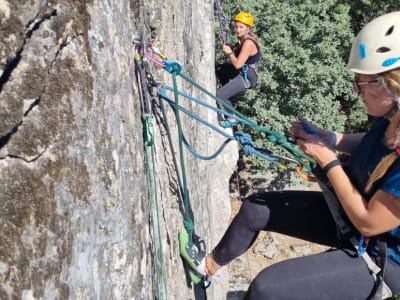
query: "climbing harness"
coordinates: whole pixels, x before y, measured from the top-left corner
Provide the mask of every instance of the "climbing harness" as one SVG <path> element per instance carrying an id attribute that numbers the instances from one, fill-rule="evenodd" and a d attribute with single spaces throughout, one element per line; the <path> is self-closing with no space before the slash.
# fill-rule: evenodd
<path id="1" fill-rule="evenodd" d="M 328 184 L 321 181 L 318 181 L 324 196 L 326 202 L 336 223 L 339 236 L 344 240 L 349 240 L 357 252 L 357 255 L 362 257 L 375 281 L 375 286 L 371 295 L 368 299 L 373 300 L 381 300 L 392 296 L 391 290 L 383 280 L 383 278 L 387 256 L 386 251 L 386 246 L 384 242 L 377 241 L 381 257 L 381 266 L 379 267 L 372 259 L 366 251 L 368 243 L 364 244 L 364 238 L 362 237 L 358 240 L 353 234 L 352 230 L 343 217 L 342 209 L 335 195 L 332 191 Z"/>
<path id="2" fill-rule="evenodd" d="M 249 65 L 247 64 L 243 64 L 242 68 L 241 69 L 242 72 L 245 85 L 245 88 L 248 89 L 251 87 L 251 83 L 249 79 L 248 78 L 247 72 L 248 72 Z"/>
<path id="3" fill-rule="evenodd" d="M 387 247 L 385 242 L 376 240 L 380 255 L 380 265 L 378 266 L 369 255 L 366 250 L 369 244 L 369 238 L 362 235 L 358 239 L 354 234 L 353 230 L 346 220 L 344 212 L 337 198 L 329 181 L 318 166 L 314 171 L 318 180 L 319 185 L 329 209 L 335 221 L 337 228 L 337 232 L 339 240 L 349 240 L 357 252 L 357 255 L 362 257 L 375 281 L 375 285 L 368 299 L 371 300 L 379 300 L 386 299 L 392 296 L 392 293 L 390 289 L 384 281 L 384 276 L 387 257 Z"/>

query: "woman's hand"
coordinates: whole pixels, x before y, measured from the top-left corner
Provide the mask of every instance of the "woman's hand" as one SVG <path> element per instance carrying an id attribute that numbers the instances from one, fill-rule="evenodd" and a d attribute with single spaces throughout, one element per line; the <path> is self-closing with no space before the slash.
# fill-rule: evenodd
<path id="1" fill-rule="evenodd" d="M 336 154 L 328 147 L 332 132 L 322 129 L 314 125 L 302 117 L 298 117 L 297 121 L 291 123 L 291 130 L 292 136 L 301 149 L 303 151 L 307 154 L 316 159 L 319 165 L 323 168 L 330 162 L 337 159 Z"/>
<path id="2" fill-rule="evenodd" d="M 222 50 L 226 56 L 227 55 L 233 54 L 233 50 L 232 49 L 229 45 L 225 44 L 222 45 Z"/>
<path id="3" fill-rule="evenodd" d="M 337 145 L 335 145 L 336 139 L 335 133 L 332 131 L 326 130 L 319 127 L 313 124 L 306 119 L 306 118 L 299 116 L 297 121 L 295 122 L 299 123 L 303 130 L 307 132 L 309 134 L 317 135 L 327 147 L 333 148 Z"/>

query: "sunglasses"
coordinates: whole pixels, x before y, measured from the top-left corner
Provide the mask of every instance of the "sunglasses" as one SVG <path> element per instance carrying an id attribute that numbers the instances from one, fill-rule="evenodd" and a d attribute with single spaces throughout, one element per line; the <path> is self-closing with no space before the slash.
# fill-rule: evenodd
<path id="1" fill-rule="evenodd" d="M 353 85 L 354 91 L 359 94 L 361 93 L 363 87 L 367 86 L 368 84 L 375 83 L 379 83 L 379 80 L 377 79 L 373 79 L 375 80 L 364 81 L 360 81 L 354 80 Z"/>

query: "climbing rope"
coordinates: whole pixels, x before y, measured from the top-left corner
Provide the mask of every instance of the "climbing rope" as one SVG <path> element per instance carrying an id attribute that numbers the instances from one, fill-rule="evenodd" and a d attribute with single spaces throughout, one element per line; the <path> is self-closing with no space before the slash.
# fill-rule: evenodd
<path id="1" fill-rule="evenodd" d="M 181 255 L 189 269 L 189 274 L 192 282 L 197 284 L 208 280 L 198 273 L 197 268 L 201 255 L 205 250 L 204 241 L 199 238 L 195 233 L 193 216 L 190 203 L 186 169 L 184 157 L 184 146 L 197 158 L 205 160 L 209 160 L 218 156 L 230 141 L 236 141 L 241 144 L 244 155 L 256 155 L 272 163 L 276 164 L 282 169 L 286 169 L 284 162 L 296 165 L 299 170 L 306 170 L 311 172 L 316 164 L 314 160 L 295 147 L 283 134 L 260 126 L 255 123 L 226 103 L 204 88 L 182 72 L 182 65 L 178 62 L 169 60 L 154 46 L 142 40 L 136 43 L 141 58 L 146 58 L 162 68 L 172 75 L 172 86 L 167 86 L 157 82 L 159 88 L 157 94 L 160 100 L 160 106 L 164 110 L 162 103 L 165 101 L 172 107 L 178 131 L 179 154 L 180 160 L 180 174 L 178 171 L 178 162 L 174 156 L 174 162 L 180 187 L 179 188 L 183 203 L 183 223 L 185 230 L 179 234 L 180 248 Z M 242 131 L 236 131 L 233 135 L 210 123 L 206 120 L 180 104 L 178 98 L 183 97 L 225 116 L 233 118 L 239 122 L 257 131 L 264 133 L 268 141 L 283 148 L 290 153 L 293 158 L 277 155 L 270 150 L 254 147 L 251 135 Z M 224 136 L 226 139 L 213 155 L 204 155 L 197 152 L 189 143 L 184 134 L 180 114 L 181 112 L 187 115 Z M 177 80 L 178 76 L 205 94 L 212 98 L 224 109 L 211 105 L 205 101 L 191 96 L 179 90 Z M 144 127 L 144 134 L 148 136 L 150 126 L 146 123 Z M 163 112 L 164 119 L 168 124 L 165 112 Z M 168 92 L 173 93 L 173 98 L 169 97 Z M 172 140 L 169 136 L 170 143 L 172 147 Z M 167 132 L 170 127 L 166 124 Z M 232 113 L 227 112 L 228 108 Z"/>
<path id="2" fill-rule="evenodd" d="M 149 203 L 150 218 L 150 222 L 153 242 L 152 246 L 154 262 L 154 274 L 156 287 L 157 299 L 168 299 L 167 286 L 162 247 L 158 201 L 158 195 L 156 182 L 157 178 L 155 156 L 154 133 L 152 121 L 152 113 L 150 95 L 147 84 L 146 72 L 140 53 L 136 52 L 134 56 L 136 81 L 139 93 L 139 97 L 141 102 L 142 115 L 143 133 L 146 172 L 147 176 L 147 187 Z"/>
<path id="3" fill-rule="evenodd" d="M 208 287 L 210 283 L 207 278 L 197 272 L 197 265 L 193 262 L 200 263 L 201 258 L 206 255 L 205 243 L 201 238 L 196 235 L 194 228 L 194 222 L 192 210 L 190 204 L 186 170 L 183 155 L 183 144 L 188 145 L 187 139 L 181 134 L 179 136 L 179 149 L 180 163 L 179 165 L 175 155 L 173 155 L 173 160 L 177 176 L 179 186 L 178 193 L 182 201 L 184 207 L 183 212 L 185 231 L 179 233 L 180 253 L 185 263 L 185 269 L 190 277 L 190 281 L 194 283 L 195 298 L 207 299 L 204 288 Z M 137 46 L 138 51 L 141 55 L 141 57 L 153 62 L 157 65 L 163 67 L 167 66 L 161 58 L 165 59 L 162 53 L 155 47 L 149 43 L 142 43 L 139 41 L 133 41 Z M 171 149 L 171 153 L 175 153 L 165 111 L 162 101 L 160 107 L 165 121 L 164 125 L 166 129 L 169 142 Z M 155 81 L 151 74 L 147 74 L 146 78 L 148 86 L 161 86 L 160 83 Z M 178 127 L 180 128 L 179 132 L 183 132 L 179 117 L 179 110 L 176 111 Z M 146 128 L 144 125 L 144 135 L 146 135 Z M 149 51 L 143 51 L 146 47 Z M 151 94 L 151 88 L 147 91 Z M 215 156 L 222 150 L 221 149 Z M 181 170 L 179 171 L 179 166 Z"/>
<path id="4" fill-rule="evenodd" d="M 293 156 L 293 160 L 282 156 L 278 157 L 291 162 L 296 162 L 297 165 L 301 167 L 300 170 L 304 170 L 311 172 L 315 168 L 316 164 L 315 160 L 310 157 L 297 148 L 282 134 L 276 131 L 270 130 L 264 127 L 260 126 L 244 116 L 244 115 L 222 100 L 217 97 L 194 81 L 189 77 L 181 72 L 182 71 L 182 67 L 180 63 L 166 60 L 164 60 L 165 65 L 164 69 L 168 72 L 171 73 L 173 78 L 179 76 L 192 85 L 213 99 L 224 108 L 228 108 L 232 113 L 227 112 L 227 111 L 213 106 L 192 97 L 188 98 L 227 117 L 233 118 L 243 124 L 250 127 L 254 130 L 265 134 L 268 141 L 283 148 Z M 259 149 L 250 150 L 252 143 L 249 143 L 249 138 L 236 137 L 235 139 L 239 141 L 246 141 L 246 151 L 250 152 L 250 154 L 255 154 L 265 158 L 267 157 L 260 154 Z M 178 90 L 177 86 L 173 86 L 173 90 L 176 98 L 179 95 L 187 96 Z M 178 105 L 175 101 L 175 106 L 184 112 L 190 114 L 188 110 Z M 222 134 L 221 131 L 210 125 L 209 127 L 217 131 Z M 275 161 L 273 158 L 271 161 Z"/>
<path id="5" fill-rule="evenodd" d="M 149 202 L 150 218 L 150 223 L 153 243 L 152 244 L 154 264 L 154 271 L 155 283 L 157 286 L 157 299 L 168 299 L 168 295 L 167 288 L 163 254 L 162 248 L 161 233 L 159 211 L 157 192 L 157 183 L 156 185 L 157 177 L 155 155 L 155 146 L 153 144 L 145 146 L 145 157 L 147 180 L 147 185 Z"/>
<path id="6" fill-rule="evenodd" d="M 219 23 L 220 35 L 220 39 L 222 44 L 226 44 L 227 39 L 226 38 L 226 34 L 225 29 L 228 23 L 227 19 L 223 13 L 223 12 L 220 0 L 216 0 L 215 4 L 217 9 L 217 14 Z"/>

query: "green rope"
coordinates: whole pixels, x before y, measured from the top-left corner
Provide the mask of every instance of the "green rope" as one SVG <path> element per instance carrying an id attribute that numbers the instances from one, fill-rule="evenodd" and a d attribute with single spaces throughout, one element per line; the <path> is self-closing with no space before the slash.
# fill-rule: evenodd
<path id="1" fill-rule="evenodd" d="M 157 299 L 168 299 L 167 287 L 163 256 L 159 212 L 156 181 L 157 177 L 155 159 L 154 132 L 154 128 L 152 122 L 151 110 L 144 68 L 141 60 L 141 56 L 136 53 L 135 58 L 135 73 L 137 77 L 137 82 L 140 95 L 142 110 L 143 139 L 144 143 L 145 161 L 147 181 L 147 187 L 149 203 L 149 212 L 152 241 L 154 275 L 157 295 Z M 149 158 L 151 154 L 151 163 Z"/>
<path id="2" fill-rule="evenodd" d="M 240 122 L 244 123 L 255 130 L 266 134 L 268 141 L 274 144 L 281 146 L 293 156 L 297 163 L 307 170 L 311 172 L 316 166 L 316 161 L 312 158 L 297 148 L 292 145 L 288 140 L 286 136 L 276 131 L 270 130 L 257 124 L 238 111 L 233 107 L 228 104 L 197 83 L 192 79 L 186 75 L 180 72 L 182 67 L 178 67 L 171 62 L 169 66 L 167 61 L 167 65 L 166 70 L 172 74 L 173 73 L 176 78 L 178 72 L 179 76 L 204 93 L 215 100 L 219 104 L 226 108 L 228 108 L 241 118 Z M 179 93 L 178 88 L 174 85 L 175 101 L 177 98 L 177 94 Z"/>
<path id="3" fill-rule="evenodd" d="M 293 147 L 286 137 L 280 133 L 260 126 L 246 117 L 241 113 L 232 107 L 228 105 L 221 99 L 217 97 L 190 78 L 181 72 L 182 68 L 180 64 L 176 62 L 171 62 L 164 59 L 165 66 L 165 70 L 172 75 L 174 98 L 175 104 L 173 107 L 178 130 L 179 146 L 179 151 L 181 166 L 181 172 L 183 183 L 184 219 L 184 226 L 189 236 L 189 245 L 190 247 L 193 243 L 194 221 L 191 215 L 191 210 L 187 185 L 187 178 L 184 157 L 184 153 L 183 149 L 184 145 L 184 136 L 179 111 L 179 95 L 182 94 L 178 89 L 177 78 L 178 75 L 195 87 L 213 99 L 224 107 L 229 107 L 232 111 L 243 119 L 245 124 L 260 132 L 266 133 L 268 141 L 277 145 L 281 146 L 294 156 L 296 162 L 304 168 L 310 171 L 314 168 L 316 163 L 314 159 L 305 154 L 297 148 Z"/>
<path id="4" fill-rule="evenodd" d="M 185 163 L 184 156 L 184 142 L 182 126 L 179 111 L 178 109 L 174 109 L 175 116 L 177 124 L 178 129 L 179 145 L 179 151 L 181 167 L 181 174 L 183 182 L 183 190 L 184 212 L 184 226 L 188 234 L 189 238 L 188 244 L 191 246 L 193 245 L 193 241 L 194 223 L 191 214 L 191 209 L 189 197 L 189 193 L 187 185 L 187 179 Z M 176 70 L 172 70 L 172 75 L 174 91 L 174 95 L 175 103 L 179 105 L 179 95 L 177 81 L 177 74 Z"/>
<path id="5" fill-rule="evenodd" d="M 144 135 L 143 133 L 145 145 L 145 159 L 147 179 L 147 186 L 149 202 L 150 220 L 153 244 L 154 262 L 154 269 L 155 283 L 157 286 L 158 299 L 168 299 L 165 269 L 162 248 L 161 233 L 159 212 L 156 181 L 157 177 L 155 155 L 154 137 L 151 135 L 149 141 L 148 129 L 152 131 L 151 116 L 146 116 L 143 120 Z M 151 154 L 151 163 L 149 158 Z"/>

